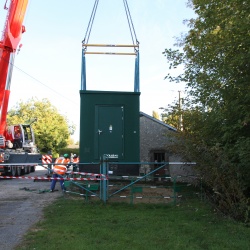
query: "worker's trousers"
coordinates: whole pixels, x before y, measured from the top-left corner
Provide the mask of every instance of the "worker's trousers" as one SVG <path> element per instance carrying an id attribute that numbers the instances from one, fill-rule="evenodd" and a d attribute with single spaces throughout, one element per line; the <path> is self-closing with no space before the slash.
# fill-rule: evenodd
<path id="1" fill-rule="evenodd" d="M 55 179 L 53 179 L 51 183 L 51 188 L 49 188 L 53 191 L 54 191 L 56 184 L 57 180 Z M 60 180 L 61 189 L 64 191 L 65 191 L 64 182 L 64 180 Z M 60 175 L 54 173 L 52 176 L 54 178 L 62 178 L 62 176 L 58 176 Z"/>

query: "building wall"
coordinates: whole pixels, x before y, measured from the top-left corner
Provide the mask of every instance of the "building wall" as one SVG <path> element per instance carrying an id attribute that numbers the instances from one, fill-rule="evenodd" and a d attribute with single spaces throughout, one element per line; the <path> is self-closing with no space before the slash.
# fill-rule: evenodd
<path id="1" fill-rule="evenodd" d="M 169 128 L 159 122 L 153 118 L 151 118 L 142 115 L 140 118 L 140 158 L 141 162 L 159 162 L 163 161 L 168 162 L 169 160 L 169 153 L 166 149 L 166 145 L 168 144 L 169 140 L 166 136 L 170 133 L 175 133 L 174 131 L 170 131 Z M 140 170 L 140 174 L 145 174 L 155 169 L 161 165 L 154 164 L 156 165 L 150 164 L 142 164 Z M 169 165 L 164 168 L 154 173 L 155 176 L 160 176 L 169 175 Z M 164 160 L 156 160 L 158 154 Z"/>
<path id="2" fill-rule="evenodd" d="M 153 118 L 147 115 L 141 115 L 140 120 L 140 162 L 155 162 L 154 158 L 155 154 L 164 154 L 164 162 L 182 162 L 181 156 L 171 155 L 167 150 L 167 146 L 170 142 L 170 137 L 172 133 L 177 133 L 171 127 L 166 125 L 160 121 Z M 193 171 L 191 165 L 171 164 L 165 167 L 164 171 L 161 171 L 160 175 L 167 175 L 173 177 L 181 175 L 182 176 L 192 175 Z M 140 174 L 145 174 L 151 171 L 161 165 L 143 164 L 140 169 Z M 154 175 L 157 176 L 157 171 Z"/>
<path id="3" fill-rule="evenodd" d="M 169 141 L 166 136 L 167 134 L 171 133 L 175 133 L 174 131 L 170 131 L 169 128 L 166 127 L 144 116 L 140 116 L 140 158 L 142 162 L 150 162 L 152 159 L 152 151 L 165 151 L 166 153 L 166 145 L 167 145 Z"/>

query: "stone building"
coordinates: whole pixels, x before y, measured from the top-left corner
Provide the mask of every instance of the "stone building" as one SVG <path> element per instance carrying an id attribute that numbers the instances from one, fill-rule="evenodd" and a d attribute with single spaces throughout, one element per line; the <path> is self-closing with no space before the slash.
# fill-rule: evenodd
<path id="1" fill-rule="evenodd" d="M 166 146 L 168 142 L 167 135 L 171 133 L 176 133 L 177 131 L 175 128 L 163 122 L 144 113 L 140 111 L 140 154 L 141 162 L 152 162 L 156 161 L 158 162 L 165 161 L 169 161 L 169 155 L 166 150 Z"/>
<path id="2" fill-rule="evenodd" d="M 168 162 L 172 163 L 168 165 L 163 169 L 161 169 L 154 174 L 155 177 L 160 176 L 175 176 L 180 175 L 184 176 L 192 174 L 192 166 L 179 164 L 182 158 L 175 155 L 171 155 L 167 150 L 167 146 L 170 142 L 170 137 L 167 136 L 173 133 L 177 133 L 177 129 L 169 125 L 142 112 L 140 112 L 140 161 L 146 163 L 141 165 L 140 172 L 141 174 L 145 174 L 160 166 L 159 162 Z M 151 164 L 154 162 L 159 164 Z"/>

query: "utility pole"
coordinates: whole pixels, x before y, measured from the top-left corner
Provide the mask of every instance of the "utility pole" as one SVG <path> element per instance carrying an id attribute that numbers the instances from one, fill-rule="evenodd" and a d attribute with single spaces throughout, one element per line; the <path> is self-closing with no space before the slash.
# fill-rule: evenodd
<path id="1" fill-rule="evenodd" d="M 179 120 L 179 127 L 180 131 L 183 131 L 183 125 L 182 110 L 182 103 L 181 92 L 179 89 L 178 93 L 179 91 L 179 113 L 180 111 Z"/>

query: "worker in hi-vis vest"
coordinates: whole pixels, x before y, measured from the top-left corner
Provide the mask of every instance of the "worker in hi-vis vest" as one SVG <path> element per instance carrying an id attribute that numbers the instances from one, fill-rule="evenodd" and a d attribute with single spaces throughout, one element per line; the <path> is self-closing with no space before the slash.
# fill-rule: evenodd
<path id="1" fill-rule="evenodd" d="M 53 173 L 52 177 L 55 178 L 62 178 L 62 176 L 66 173 L 69 166 L 70 160 L 70 158 L 68 154 L 64 154 L 64 156 L 56 159 L 55 164 L 53 169 Z M 50 193 L 54 191 L 57 180 L 55 179 L 53 179 L 51 183 Z M 64 186 L 64 180 L 60 180 L 60 183 L 62 191 L 66 191 L 65 187 Z"/>
<path id="2" fill-rule="evenodd" d="M 73 171 L 78 171 L 79 169 L 78 170 L 79 165 L 78 167 L 79 163 L 79 158 L 75 153 L 73 156 L 72 163 L 73 167 Z"/>

